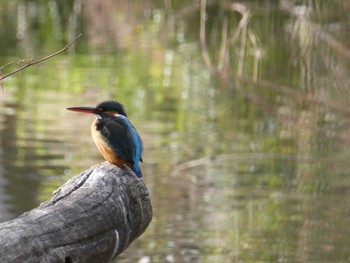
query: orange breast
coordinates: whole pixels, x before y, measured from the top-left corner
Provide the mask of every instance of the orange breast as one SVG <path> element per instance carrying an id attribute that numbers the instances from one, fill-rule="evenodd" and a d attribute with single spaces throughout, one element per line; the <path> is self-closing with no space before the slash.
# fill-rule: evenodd
<path id="1" fill-rule="evenodd" d="M 130 167 L 131 167 L 130 163 L 124 160 L 121 160 L 116 153 L 114 153 L 112 149 L 109 146 L 104 140 L 101 135 L 100 132 L 97 131 L 96 126 L 96 120 L 95 120 L 92 125 L 91 130 L 92 136 L 95 143 L 102 155 L 108 162 L 121 166 L 125 164 Z"/>

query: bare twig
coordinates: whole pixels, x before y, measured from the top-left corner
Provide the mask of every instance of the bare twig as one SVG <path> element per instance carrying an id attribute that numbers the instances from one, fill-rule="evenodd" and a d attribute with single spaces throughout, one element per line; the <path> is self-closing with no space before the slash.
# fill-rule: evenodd
<path id="1" fill-rule="evenodd" d="M 9 65 L 15 63 L 12 61 L 10 62 L 9 62 L 4 65 L 0 67 L 0 73 L 2 69 Z"/>
<path id="2" fill-rule="evenodd" d="M 74 38 L 71 42 L 66 45 L 65 47 L 58 51 L 43 58 L 36 60 L 31 60 L 26 62 L 26 65 L 23 66 L 7 74 L 3 75 L 0 74 L 0 81 L 1 81 L 6 78 L 23 70 L 29 67 L 42 62 L 51 58 L 61 53 L 66 51 L 77 39 L 81 37 L 82 34 L 79 34 L 78 36 Z M 0 68 L 1 69 L 6 66 L 13 62 L 10 62 Z"/>

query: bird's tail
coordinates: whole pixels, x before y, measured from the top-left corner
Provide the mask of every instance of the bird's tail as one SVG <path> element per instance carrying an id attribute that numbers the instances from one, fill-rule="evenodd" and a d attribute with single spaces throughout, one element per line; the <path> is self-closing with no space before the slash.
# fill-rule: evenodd
<path id="1" fill-rule="evenodd" d="M 138 178 L 142 178 L 142 172 L 138 164 L 134 164 L 133 166 L 133 170 Z"/>

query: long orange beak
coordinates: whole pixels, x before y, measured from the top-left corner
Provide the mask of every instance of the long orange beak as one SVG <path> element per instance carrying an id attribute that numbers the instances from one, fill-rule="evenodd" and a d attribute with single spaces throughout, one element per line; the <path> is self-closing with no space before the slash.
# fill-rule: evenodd
<path id="1" fill-rule="evenodd" d="M 66 110 L 77 112 L 85 113 L 89 113 L 93 114 L 96 113 L 96 108 L 90 107 L 70 107 L 65 109 L 68 109 Z"/>

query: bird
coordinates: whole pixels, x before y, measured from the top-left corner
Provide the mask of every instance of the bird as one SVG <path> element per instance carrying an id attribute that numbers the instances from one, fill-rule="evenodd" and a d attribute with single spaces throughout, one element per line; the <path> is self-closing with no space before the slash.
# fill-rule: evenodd
<path id="1" fill-rule="evenodd" d="M 114 100 L 108 100 L 99 103 L 94 107 L 72 107 L 66 108 L 67 110 L 77 112 L 94 114 L 96 117 L 91 126 L 91 131 L 92 137 L 97 147 L 104 158 L 110 163 L 120 166 L 126 165 L 131 168 L 138 178 L 142 178 L 142 172 L 138 163 L 142 162 L 143 144 L 142 139 L 133 125 L 130 121 L 122 104 Z"/>

